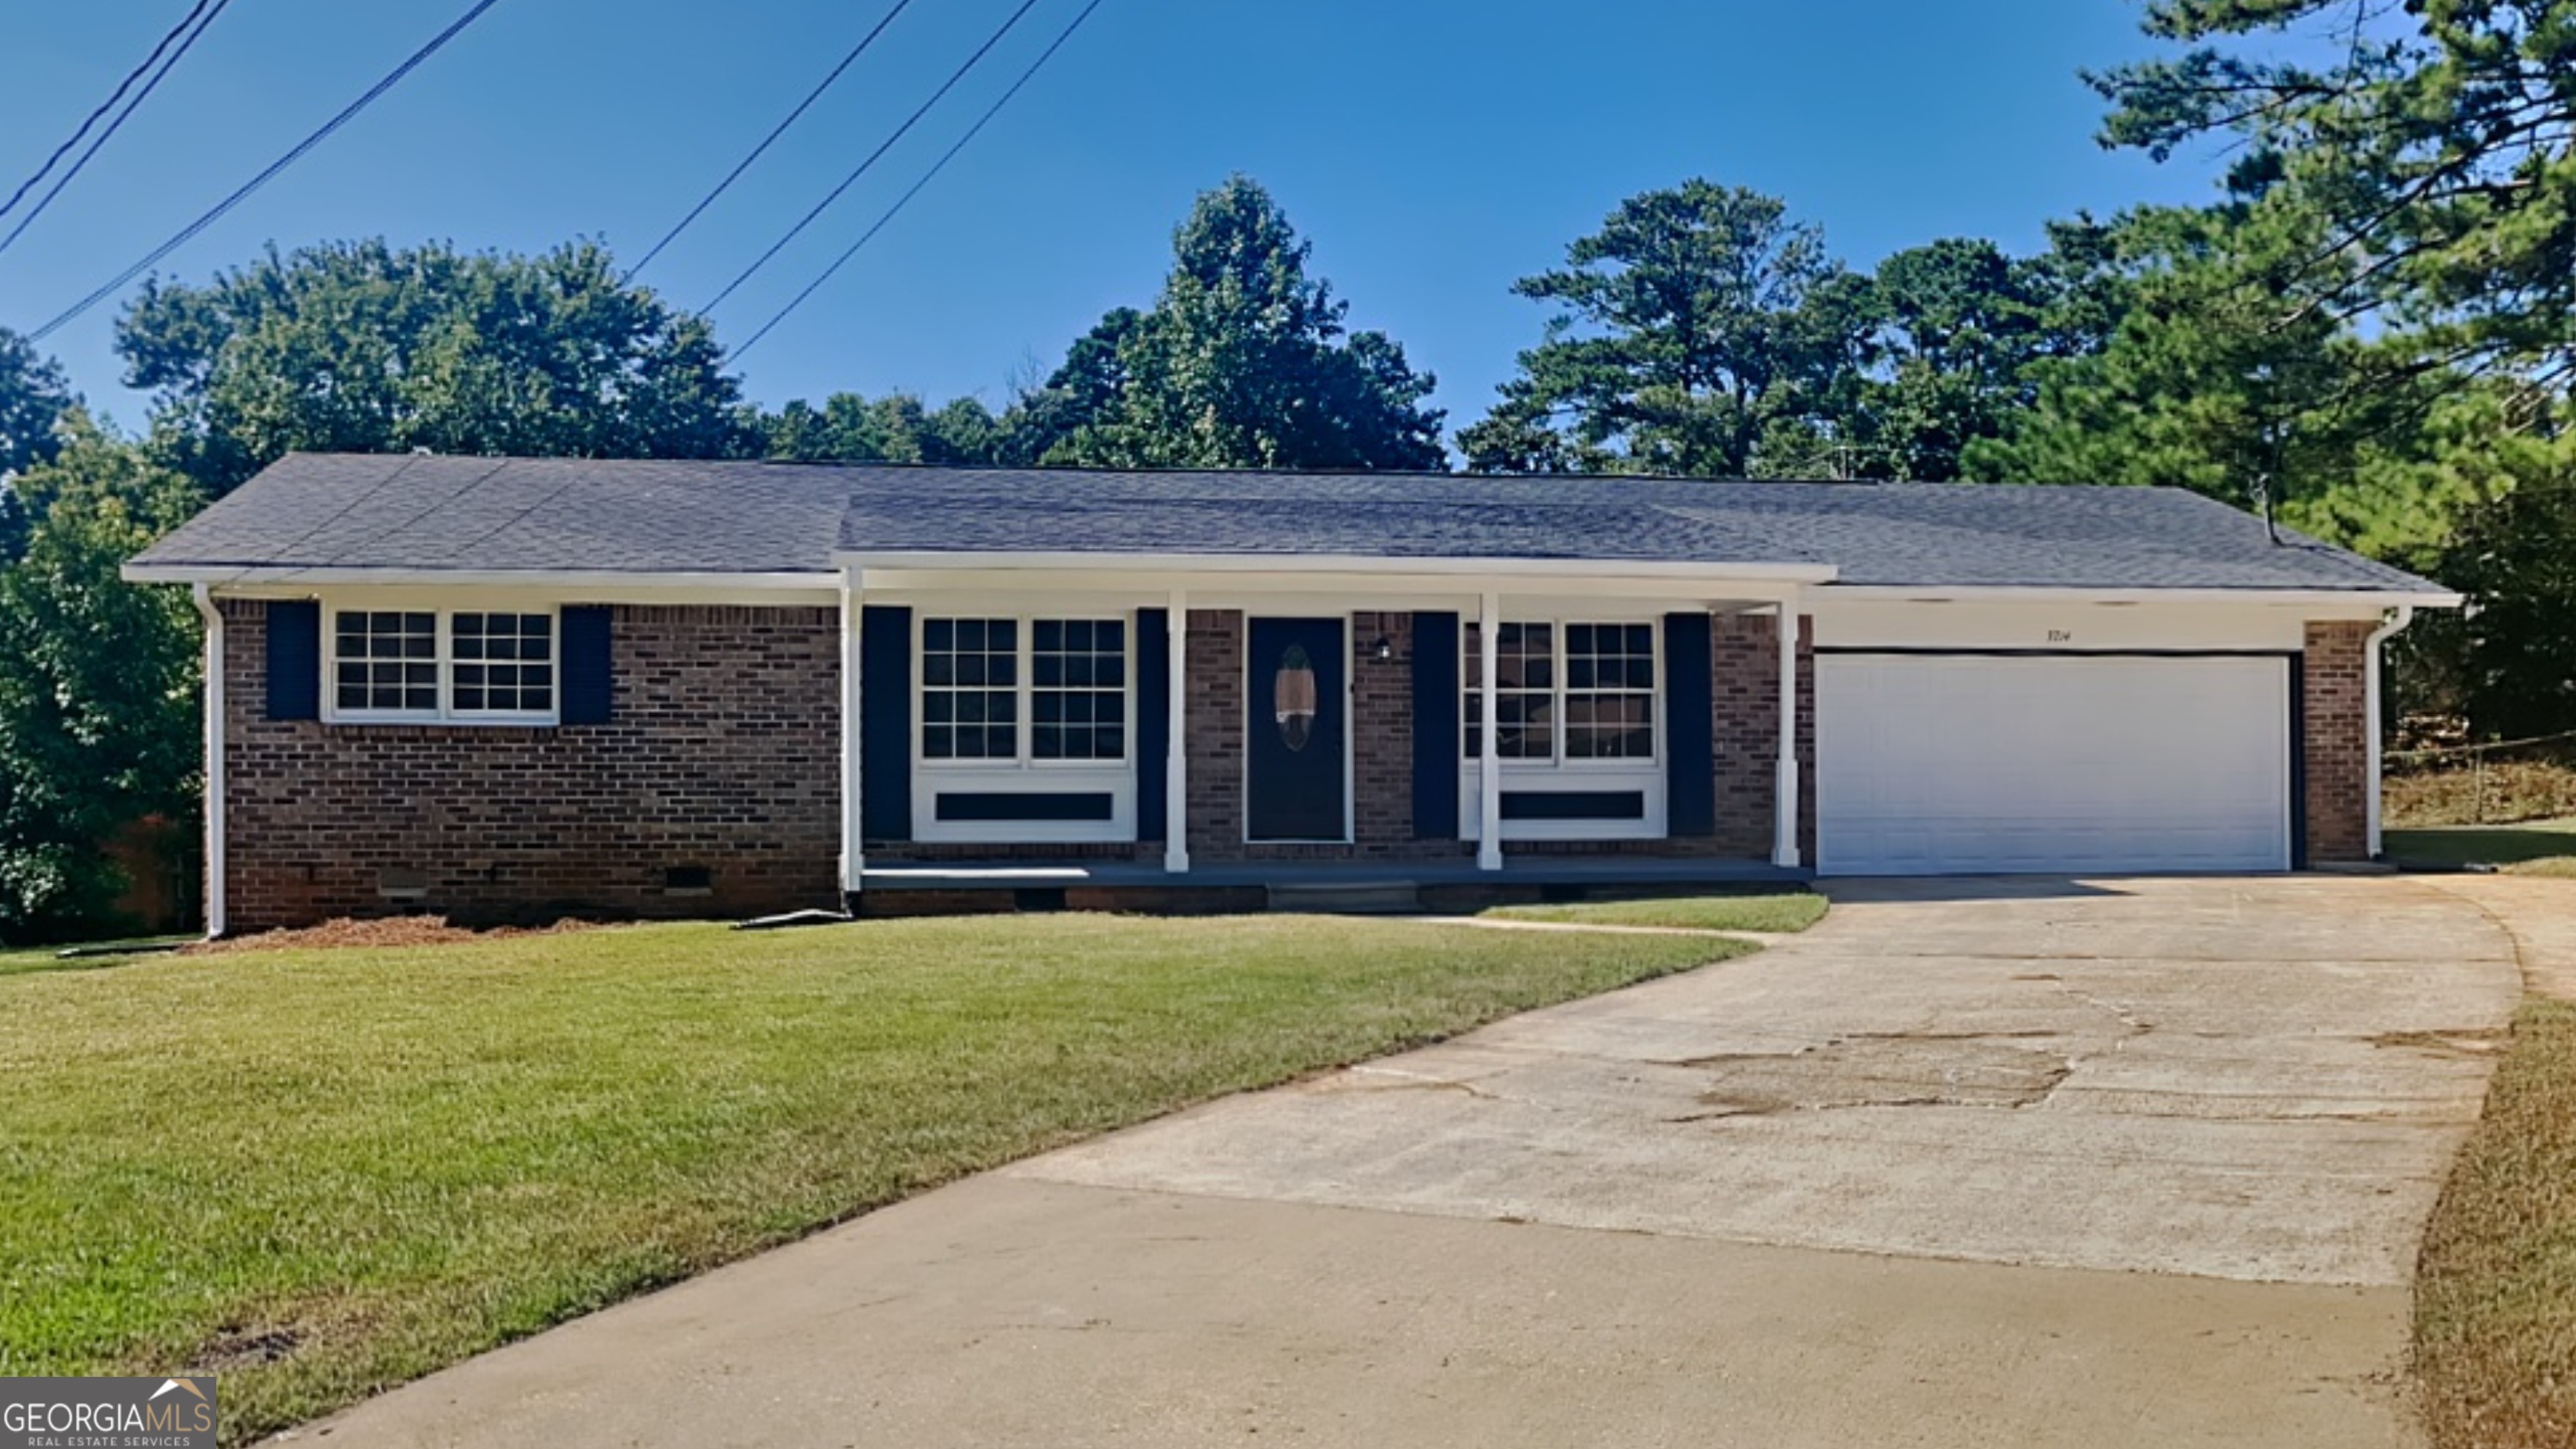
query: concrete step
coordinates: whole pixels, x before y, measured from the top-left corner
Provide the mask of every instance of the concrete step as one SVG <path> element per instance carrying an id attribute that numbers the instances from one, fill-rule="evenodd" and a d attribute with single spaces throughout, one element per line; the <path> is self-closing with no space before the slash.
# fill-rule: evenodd
<path id="1" fill-rule="evenodd" d="M 1268 909 L 1275 912 L 1330 914 L 1409 914 L 1421 911 L 1418 882 L 1398 881 L 1275 883 L 1266 888 Z"/>

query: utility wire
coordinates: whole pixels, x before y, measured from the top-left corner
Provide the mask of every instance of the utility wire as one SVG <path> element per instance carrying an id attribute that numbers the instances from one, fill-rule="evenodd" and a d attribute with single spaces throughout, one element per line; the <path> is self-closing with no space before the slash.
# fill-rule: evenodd
<path id="1" fill-rule="evenodd" d="M 357 99 L 220 202 L 129 267 L 27 336 L 27 341 L 39 341 L 103 301 L 211 225 L 347 123 L 494 6 L 499 0 L 478 0 L 466 12 L 413 53 Z"/>
<path id="2" fill-rule="evenodd" d="M 230 0 L 198 0 L 197 4 L 118 87 L 8 200 L 0 206 L 0 216 L 5 216 L 89 130 L 147 70 L 152 72 L 141 88 L 117 113 L 0 243 L 0 251 L 5 251 L 49 206 L 152 93 L 222 12 Z M 175 39 L 178 45 L 162 60 Z"/>
<path id="3" fill-rule="evenodd" d="M 736 362 L 828 280 L 892 220 L 947 166 L 1040 70 L 1099 7 L 1103 0 L 1090 0 L 1087 5 L 957 141 L 850 246 L 819 275 L 728 356 L 727 363 Z"/>
<path id="4" fill-rule="evenodd" d="M 1017 10 L 866 158 L 767 249 L 701 309 L 700 313 L 711 312 L 762 268 L 854 184 L 984 58 L 1039 0 L 1024 0 Z"/>
<path id="5" fill-rule="evenodd" d="M 621 284 L 629 282 L 646 267 L 738 179 L 774 142 L 802 116 L 872 44 L 911 1 L 898 0 L 840 61 L 742 160 L 738 163 L 623 275 Z"/>
<path id="6" fill-rule="evenodd" d="M 110 96 L 84 118 L 79 127 L 48 156 L 41 166 L 0 205 L 0 216 L 6 216 L 87 133 L 89 129 L 118 104 L 135 82 L 154 66 L 173 42 L 193 25 L 213 0 L 197 0 L 192 8 L 156 45 L 140 64 L 127 73 Z"/>

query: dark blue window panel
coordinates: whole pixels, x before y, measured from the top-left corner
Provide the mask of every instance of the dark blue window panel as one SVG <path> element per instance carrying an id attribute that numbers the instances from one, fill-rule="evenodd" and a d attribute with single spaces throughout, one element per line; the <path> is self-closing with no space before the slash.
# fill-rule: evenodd
<path id="1" fill-rule="evenodd" d="M 1015 823 L 1106 822 L 1114 817 L 1114 798 L 1109 793 L 941 792 L 936 797 L 936 816 L 942 822 Z"/>
<path id="2" fill-rule="evenodd" d="M 1642 791 L 1586 791 L 1568 792 L 1504 791 L 1501 798 L 1501 815 L 1505 821 L 1632 821 L 1645 819 L 1645 798 Z"/>

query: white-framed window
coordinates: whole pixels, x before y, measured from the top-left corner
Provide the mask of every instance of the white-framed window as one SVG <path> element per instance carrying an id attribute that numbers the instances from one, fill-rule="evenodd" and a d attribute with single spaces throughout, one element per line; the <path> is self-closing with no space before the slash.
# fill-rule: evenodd
<path id="1" fill-rule="evenodd" d="M 449 615 L 451 645 L 450 708 L 457 715 L 551 716 L 555 711 L 556 669 L 553 643 L 555 619 L 551 613 L 460 611 Z"/>
<path id="2" fill-rule="evenodd" d="M 926 760 L 1013 760 L 1019 758 L 1020 634 L 1017 619 L 924 618 L 921 637 L 921 754 Z"/>
<path id="3" fill-rule="evenodd" d="M 349 721 L 546 723 L 558 718 L 557 619 L 552 610 L 455 610 L 334 608 L 330 612 L 326 699 L 331 720 Z"/>
<path id="4" fill-rule="evenodd" d="M 1031 627 L 1031 664 L 1030 757 L 1039 760 L 1120 761 L 1127 755 L 1127 630 L 1124 620 L 1036 620 Z"/>
<path id="5" fill-rule="evenodd" d="M 1125 763 L 1129 754 L 1129 629 L 1125 618 L 1012 618 L 925 616 L 920 622 L 920 756 L 931 763 Z"/>
<path id="6" fill-rule="evenodd" d="M 1497 756 L 1502 760 L 1538 764 L 1599 761 L 1649 763 L 1657 759 L 1656 729 L 1657 650 L 1655 626 L 1649 622 L 1504 622 L 1497 626 L 1496 707 Z M 1482 644 L 1479 624 L 1468 622 L 1461 631 L 1463 654 L 1463 755 L 1469 761 L 1482 759 Z"/>

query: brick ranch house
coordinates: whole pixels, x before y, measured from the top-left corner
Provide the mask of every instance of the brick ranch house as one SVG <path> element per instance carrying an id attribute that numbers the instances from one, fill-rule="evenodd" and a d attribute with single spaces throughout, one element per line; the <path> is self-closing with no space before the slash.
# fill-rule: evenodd
<path id="1" fill-rule="evenodd" d="M 2440 588 L 2184 492 L 2121 488 L 1035 470 L 298 454 L 279 462 L 130 563 L 130 580 L 192 585 L 207 621 L 208 911 L 216 934 L 423 908 L 466 918 L 747 914 L 813 906 L 888 911 L 1103 905 L 1233 909 L 1304 889 L 1361 886 L 1463 900 L 1767 875 L 2280 870 L 2366 859 L 2377 850 L 2378 645 L 2419 607 L 2457 604 Z"/>

